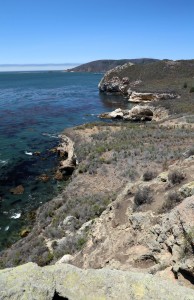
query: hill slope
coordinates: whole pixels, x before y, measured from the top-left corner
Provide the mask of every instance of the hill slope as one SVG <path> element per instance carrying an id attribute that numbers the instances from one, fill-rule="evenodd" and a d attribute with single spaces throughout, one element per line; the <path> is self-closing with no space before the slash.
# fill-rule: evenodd
<path id="1" fill-rule="evenodd" d="M 146 64 L 151 62 L 158 61 L 155 59 L 145 58 L 142 58 L 138 59 L 130 59 L 112 60 L 98 60 L 94 61 L 84 64 L 81 65 L 71 69 L 69 69 L 66 71 L 73 72 L 105 72 L 123 64 L 131 62 L 133 64 Z"/>

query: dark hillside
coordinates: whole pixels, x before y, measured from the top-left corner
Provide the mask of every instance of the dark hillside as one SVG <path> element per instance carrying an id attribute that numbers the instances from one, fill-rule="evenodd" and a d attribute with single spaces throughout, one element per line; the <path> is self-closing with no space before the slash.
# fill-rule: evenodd
<path id="1" fill-rule="evenodd" d="M 112 60 L 98 60 L 94 61 L 84 64 L 81 65 L 71 69 L 69 69 L 66 71 L 73 72 L 105 72 L 114 68 L 118 66 L 120 66 L 126 63 L 130 62 L 133 64 L 146 64 L 148 63 L 157 61 L 156 59 L 142 58 L 138 59 L 130 59 Z"/>

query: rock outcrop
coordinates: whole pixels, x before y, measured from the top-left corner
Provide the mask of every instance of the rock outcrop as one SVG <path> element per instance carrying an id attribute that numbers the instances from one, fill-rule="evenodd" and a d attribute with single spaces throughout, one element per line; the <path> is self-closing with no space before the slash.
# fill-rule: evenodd
<path id="1" fill-rule="evenodd" d="M 151 121 L 152 119 L 155 120 L 161 120 L 166 118 L 168 114 L 166 110 L 164 109 L 159 108 L 155 108 L 151 106 L 143 105 L 137 105 L 132 108 L 133 109 L 127 110 L 123 110 L 119 108 L 111 112 L 103 113 L 99 115 L 100 118 L 111 119 L 121 119 L 127 121 Z"/>
<path id="2" fill-rule="evenodd" d="M 131 91 L 131 92 L 132 93 L 128 92 L 129 98 L 129 102 L 139 103 L 144 102 L 148 103 L 154 101 L 163 100 L 174 99 L 178 97 L 179 96 L 175 93 L 147 93 Z"/>
<path id="3" fill-rule="evenodd" d="M 158 62 L 152 63 L 145 65 L 132 65 L 127 63 L 119 67 L 114 68 L 105 73 L 104 77 L 103 77 L 98 86 L 100 92 L 110 94 L 108 93 L 112 93 L 121 94 L 128 98 L 130 102 L 148 102 L 162 100 L 174 99 L 180 97 L 178 93 L 180 89 L 176 88 L 172 91 L 169 87 L 174 85 L 174 81 L 178 78 L 184 78 L 187 67 L 186 68 L 187 63 L 173 62 L 166 62 Z M 170 81 L 172 83 L 169 85 Z M 191 69 L 191 63 L 190 66 Z"/>
<path id="4" fill-rule="evenodd" d="M 98 85 L 100 92 L 107 93 L 115 93 L 122 94 L 128 98 L 129 102 L 139 103 L 143 102 L 147 103 L 148 102 L 162 100 L 174 99 L 180 96 L 177 93 L 173 92 L 169 93 L 165 92 L 160 93 L 158 92 L 139 92 L 132 90 L 133 87 L 133 89 L 140 84 L 141 84 L 141 80 L 134 81 L 130 82 L 128 77 L 124 77 L 121 79 L 117 76 L 115 76 L 107 80 L 105 76 Z"/>
<path id="5" fill-rule="evenodd" d="M 61 144 L 57 147 L 57 151 L 59 155 L 62 160 L 61 160 L 57 175 L 57 180 L 59 177 L 59 172 L 61 173 L 60 176 L 61 179 L 61 174 L 66 175 L 71 175 L 74 170 L 76 166 L 76 156 L 74 150 L 74 144 L 72 140 L 66 136 L 62 135 L 60 136 L 62 140 Z"/>
<path id="6" fill-rule="evenodd" d="M 57 299 L 76 300 L 114 299 L 147 300 L 170 300 L 174 299 L 190 300 L 194 299 L 194 290 L 178 285 L 178 284 L 166 281 L 148 274 L 133 273 L 129 271 L 126 272 L 122 271 L 106 269 L 100 270 L 82 270 L 70 265 L 66 264 L 57 265 L 44 267 L 42 268 L 33 263 L 29 263 L 15 268 L 2 270 L 0 272 L 0 299 L 3 300 L 7 299 L 12 300 L 18 299 L 22 300 L 26 299 L 31 300 L 53 300 Z"/>

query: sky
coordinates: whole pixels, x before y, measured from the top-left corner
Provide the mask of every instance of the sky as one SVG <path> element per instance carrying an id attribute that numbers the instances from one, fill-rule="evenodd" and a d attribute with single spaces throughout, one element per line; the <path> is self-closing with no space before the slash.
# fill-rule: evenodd
<path id="1" fill-rule="evenodd" d="M 194 58 L 194 0 L 165 0 L 161 1 L 151 0 L 136 0 L 132 1 L 128 0 L 0 0 L 0 64 L 64 64 L 69 63 L 80 64 L 94 60 L 103 59 L 140 58 L 146 57 L 148 58 L 171 59 L 190 59 Z"/>

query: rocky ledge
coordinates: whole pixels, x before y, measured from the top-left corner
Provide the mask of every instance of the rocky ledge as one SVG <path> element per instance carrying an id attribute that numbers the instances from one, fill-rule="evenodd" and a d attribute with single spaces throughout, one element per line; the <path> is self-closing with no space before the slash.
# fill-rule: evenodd
<path id="1" fill-rule="evenodd" d="M 129 102 L 140 103 L 138 102 L 143 102 L 148 103 L 152 101 L 165 100 L 172 99 L 176 99 L 174 98 L 180 97 L 175 93 L 149 93 L 137 92 L 128 90 L 129 100 Z"/>
<path id="2" fill-rule="evenodd" d="M 121 119 L 127 121 L 146 121 L 157 120 L 161 120 L 166 118 L 168 114 L 166 110 L 163 108 L 156 108 L 146 105 L 137 105 L 132 108 L 133 109 L 127 110 L 123 110 L 119 108 L 111 112 L 108 112 L 100 114 L 99 117 L 103 119 Z"/>
<path id="3" fill-rule="evenodd" d="M 0 299 L 3 300 L 7 299 L 12 300 L 18 299 L 39 300 L 52 300 L 61 299 L 72 300 L 123 299 L 121 300 L 129 299 L 134 300 L 139 299 L 152 300 L 161 299 L 165 300 L 172 299 L 176 299 L 189 300 L 194 299 L 194 290 L 181 286 L 176 283 L 166 281 L 148 274 L 135 273 L 116 270 L 105 269 L 99 270 L 83 270 L 67 264 L 48 266 L 42 268 L 33 263 L 29 263 L 15 268 L 7 269 L 0 271 Z"/>

